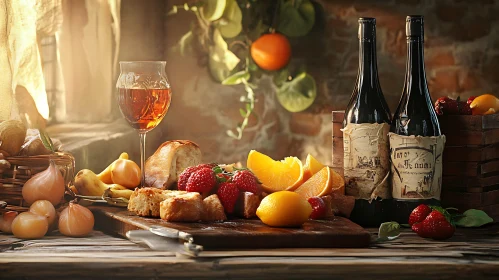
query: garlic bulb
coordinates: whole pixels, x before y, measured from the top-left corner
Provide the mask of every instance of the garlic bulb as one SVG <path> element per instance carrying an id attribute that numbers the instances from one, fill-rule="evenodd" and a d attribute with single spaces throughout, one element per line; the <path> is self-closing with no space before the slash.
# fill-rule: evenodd
<path id="1" fill-rule="evenodd" d="M 30 206 L 29 211 L 32 213 L 42 216 L 46 217 L 49 225 L 49 228 L 51 228 L 56 218 L 57 214 L 55 209 L 51 202 L 47 200 L 39 200 L 37 201 L 36 201 Z"/>
<path id="2" fill-rule="evenodd" d="M 9 211 L 5 213 L 4 213 L 1 220 L 0 221 L 0 231 L 4 232 L 5 233 L 12 233 L 11 227 L 13 220 L 17 217 L 18 213 L 15 211 Z"/>
<path id="3" fill-rule="evenodd" d="M 43 237 L 47 233 L 48 229 L 48 223 L 47 219 L 43 216 L 38 215 L 30 212 L 23 212 L 14 219 L 12 223 L 12 232 L 15 237 L 25 239 L 35 239 Z"/>
<path id="4" fill-rule="evenodd" d="M 85 207 L 72 202 L 70 202 L 68 207 L 63 210 L 60 215 L 59 220 L 59 231 L 64 235 L 72 237 L 81 237 L 87 235 L 92 231 L 94 224 L 94 217 L 92 213 L 89 209 Z"/>
<path id="5" fill-rule="evenodd" d="M 51 161 L 49 167 L 45 170 L 37 174 L 36 174 L 25 183 L 22 189 L 22 195 L 24 200 L 30 205 L 38 200 L 46 200 L 50 201 L 54 206 L 60 203 L 64 194 L 65 188 L 64 184 L 64 180 L 61 173 L 53 161 Z"/>

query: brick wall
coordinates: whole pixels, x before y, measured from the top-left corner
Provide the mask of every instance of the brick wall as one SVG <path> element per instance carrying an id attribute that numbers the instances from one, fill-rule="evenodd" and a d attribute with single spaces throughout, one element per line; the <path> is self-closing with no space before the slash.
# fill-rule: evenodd
<path id="1" fill-rule="evenodd" d="M 240 118 L 238 97 L 244 92 L 242 88 L 222 86 L 211 81 L 205 68 L 199 67 L 196 59 L 189 56 L 183 57 L 168 50 L 187 30 L 192 18 L 184 14 L 166 18 L 165 26 L 165 56 L 168 62 L 167 70 L 174 91 L 172 107 L 155 135 L 164 135 L 162 140 L 186 138 L 199 142 L 204 152 L 206 161 L 218 161 L 223 162 L 244 161 L 250 149 L 261 150 L 276 158 L 293 155 L 304 159 L 307 153 L 312 153 L 324 162 L 330 164 L 331 152 L 331 110 L 343 109 L 347 104 L 356 78 L 358 61 L 357 18 L 364 16 L 377 17 L 378 65 L 382 89 L 392 111 L 394 111 L 400 96 L 404 79 L 406 51 L 405 28 L 405 16 L 411 14 L 421 14 L 425 16 L 425 30 L 426 34 L 425 57 L 429 86 L 433 99 L 446 95 L 465 98 L 477 94 L 496 91 L 499 83 L 499 1 L 429 0 L 384 1 L 364 0 L 351 1 L 343 0 L 321 0 L 325 14 L 319 18 L 322 23 L 303 41 L 293 40 L 293 52 L 295 57 L 303 62 L 316 79 L 319 93 L 316 103 L 305 112 L 292 114 L 281 108 L 276 99 L 271 83 L 264 79 L 257 93 L 258 101 L 256 111 L 260 118 L 251 120 L 251 127 L 240 142 L 226 137 L 225 131 L 235 127 Z M 174 3 L 182 3 L 182 1 L 168 1 L 167 8 Z"/>

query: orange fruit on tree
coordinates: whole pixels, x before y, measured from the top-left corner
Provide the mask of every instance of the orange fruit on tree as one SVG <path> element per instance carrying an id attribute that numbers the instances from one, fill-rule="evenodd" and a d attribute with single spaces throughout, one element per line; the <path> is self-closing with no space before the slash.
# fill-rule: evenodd
<path id="1" fill-rule="evenodd" d="M 303 181 L 303 167 L 301 161 L 295 157 L 288 157 L 280 161 L 276 161 L 266 155 L 253 150 L 250 150 L 247 161 L 247 167 L 252 171 L 262 184 L 262 189 L 266 192 L 271 193 L 279 191 L 287 190 L 291 191 L 297 188 Z"/>
<path id="2" fill-rule="evenodd" d="M 473 115 L 480 115 L 493 114 L 497 112 L 499 112 L 499 98 L 491 94 L 484 94 L 475 98 L 470 105 L 471 110 Z"/>
<path id="3" fill-rule="evenodd" d="M 313 155 L 308 154 L 305 162 L 304 169 L 304 176 L 303 180 L 305 181 L 307 180 L 322 169 L 324 168 L 324 165 L 312 156 Z"/>
<path id="4" fill-rule="evenodd" d="M 264 223 L 270 226 L 279 227 L 296 227 L 300 226 L 307 221 L 312 212 L 312 208 L 309 202 L 302 196 L 294 192 L 286 191 L 279 191 L 266 196 L 261 202 L 257 209 L 256 214 L 261 220 Z"/>
<path id="5" fill-rule="evenodd" d="M 276 33 L 272 33 L 270 34 L 265 34 L 252 43 L 250 50 L 251 56 L 257 65 L 261 68 L 265 70 L 273 71 L 278 70 L 286 66 L 290 59 L 291 55 L 291 47 L 288 39 L 284 35 Z"/>

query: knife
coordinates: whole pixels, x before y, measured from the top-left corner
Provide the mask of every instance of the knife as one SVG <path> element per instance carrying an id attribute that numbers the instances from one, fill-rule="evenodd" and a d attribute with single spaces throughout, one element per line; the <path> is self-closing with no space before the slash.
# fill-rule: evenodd
<path id="1" fill-rule="evenodd" d="M 196 257 L 203 251 L 203 247 L 194 243 L 192 235 L 171 228 L 159 227 L 155 226 L 150 228 L 150 230 L 132 230 L 127 232 L 126 235 L 130 241 L 147 245 L 150 249 L 161 251 L 167 251 L 175 253 L 177 256 L 181 255 L 183 256 Z"/>

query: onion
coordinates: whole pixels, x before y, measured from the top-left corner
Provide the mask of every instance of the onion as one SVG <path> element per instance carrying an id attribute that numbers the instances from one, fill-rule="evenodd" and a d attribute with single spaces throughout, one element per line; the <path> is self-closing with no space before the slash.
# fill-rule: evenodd
<path id="1" fill-rule="evenodd" d="M 4 213 L 0 222 L 0 231 L 1 231 L 5 233 L 12 233 L 11 227 L 13 220 L 17 217 L 18 213 L 19 212 L 13 211 L 9 211 L 5 213 Z"/>
<path id="2" fill-rule="evenodd" d="M 36 201 L 30 206 L 29 211 L 32 213 L 42 216 L 46 217 L 49 225 L 49 228 L 52 228 L 53 225 L 57 215 L 57 213 L 54 207 L 50 201 L 46 200 L 40 200 Z"/>
<path id="3" fill-rule="evenodd" d="M 70 202 L 68 207 L 63 210 L 60 215 L 59 220 L 59 231 L 64 235 L 72 237 L 81 237 L 87 235 L 92 231 L 94 224 L 94 217 L 92 213 L 89 209 L 85 207 L 72 202 Z"/>
<path id="4" fill-rule="evenodd" d="M 22 195 L 24 200 L 30 205 L 38 200 L 46 200 L 50 201 L 54 205 L 58 205 L 61 201 L 65 191 L 64 180 L 60 172 L 52 160 L 49 167 L 45 170 L 37 174 L 36 174 L 25 183 L 22 189 Z"/>
<path id="5" fill-rule="evenodd" d="M 43 237 L 47 233 L 48 229 L 48 222 L 46 217 L 42 216 L 29 212 L 23 212 L 14 219 L 12 223 L 12 232 L 15 237 L 25 239 L 35 239 Z"/>

